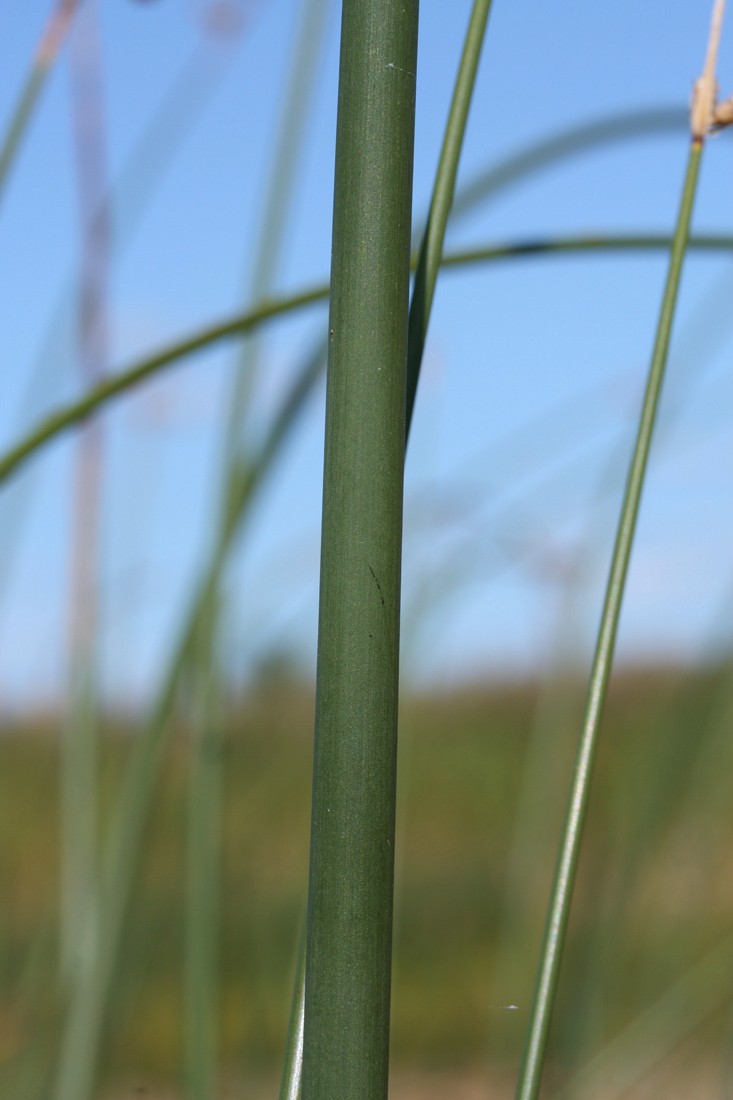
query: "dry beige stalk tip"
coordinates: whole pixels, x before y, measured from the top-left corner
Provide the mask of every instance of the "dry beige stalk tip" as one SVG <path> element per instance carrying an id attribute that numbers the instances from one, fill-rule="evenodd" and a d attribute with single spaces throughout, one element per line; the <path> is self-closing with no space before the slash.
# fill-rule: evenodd
<path id="1" fill-rule="evenodd" d="M 53 62 L 60 48 L 78 4 L 78 0 L 60 0 L 48 21 L 37 50 L 37 64 L 42 68 L 48 68 Z"/>
<path id="2" fill-rule="evenodd" d="M 729 124 L 733 119 L 733 98 L 717 105 L 717 92 L 716 67 L 726 0 L 715 0 L 705 63 L 702 75 L 694 84 L 691 107 L 691 127 L 693 139 L 701 142 L 714 126 L 718 128 Z"/>

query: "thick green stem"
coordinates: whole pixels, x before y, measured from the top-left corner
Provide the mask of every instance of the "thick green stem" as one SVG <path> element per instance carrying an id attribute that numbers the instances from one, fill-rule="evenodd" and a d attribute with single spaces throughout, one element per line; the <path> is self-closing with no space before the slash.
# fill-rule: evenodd
<path id="1" fill-rule="evenodd" d="M 703 144 L 694 140 L 691 148 L 652 358 L 636 441 L 623 500 L 590 680 L 585 716 L 576 758 L 573 781 L 551 896 L 527 1037 L 516 1095 L 518 1100 L 535 1100 L 539 1093 L 542 1070 L 561 963 L 584 824 L 588 805 L 593 766 L 612 663 L 628 567 L 665 369 L 683 262 L 686 251 Z"/>
<path id="2" fill-rule="evenodd" d="M 387 1095 L 393 885 L 400 588 L 410 230 L 418 9 L 417 0 L 345 0 L 343 9 L 334 213 L 314 771 L 306 975 L 303 1087 L 304 1100 L 378 1100 Z"/>
<path id="3" fill-rule="evenodd" d="M 417 261 L 415 281 L 409 313 L 408 330 L 405 436 L 408 437 L 414 409 L 414 401 L 436 281 L 441 262 L 446 228 L 455 190 L 455 185 L 465 129 L 492 0 L 475 0 L 460 64 L 437 170 L 429 214 Z M 302 1067 L 302 1040 L 304 1001 L 305 962 L 303 949 L 299 962 L 288 1034 L 286 1058 L 281 1089 L 281 1100 L 296 1100 L 300 1095 Z"/>

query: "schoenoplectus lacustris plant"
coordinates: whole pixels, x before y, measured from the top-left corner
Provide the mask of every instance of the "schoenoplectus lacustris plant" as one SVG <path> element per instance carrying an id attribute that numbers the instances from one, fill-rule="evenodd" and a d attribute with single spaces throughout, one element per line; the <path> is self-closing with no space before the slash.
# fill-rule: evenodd
<path id="1" fill-rule="evenodd" d="M 387 1095 L 393 892 L 401 551 L 413 147 L 416 84 L 418 0 L 346 0 L 343 4 L 334 204 L 315 742 L 305 997 L 303 1100 L 376 1100 Z"/>

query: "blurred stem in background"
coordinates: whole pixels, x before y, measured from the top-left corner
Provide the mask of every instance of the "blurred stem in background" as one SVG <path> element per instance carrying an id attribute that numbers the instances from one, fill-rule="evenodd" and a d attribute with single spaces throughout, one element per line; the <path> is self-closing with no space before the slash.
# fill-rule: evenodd
<path id="1" fill-rule="evenodd" d="M 54 1093 L 55 1100 L 86 1100 L 92 1095 L 102 1037 L 114 975 L 118 965 L 125 917 L 129 906 L 145 828 L 182 675 L 190 665 L 200 624 L 208 615 L 219 588 L 221 572 L 242 523 L 322 371 L 320 342 L 315 353 L 305 362 L 285 398 L 256 457 L 231 472 L 231 484 L 227 496 L 230 506 L 214 539 L 208 563 L 202 573 L 160 687 L 143 728 L 132 749 L 110 823 L 103 858 L 99 906 L 99 947 L 96 970 L 87 983 L 78 987 L 68 1011 L 61 1043 L 61 1052 Z"/>
<path id="2" fill-rule="evenodd" d="M 203 698 L 211 713 L 202 708 L 195 723 L 202 731 L 194 738 L 189 811 L 189 870 L 186 1003 L 186 1094 L 189 1100 L 205 1100 L 214 1095 L 217 1026 L 216 971 L 217 912 L 208 898 L 218 893 L 219 836 L 217 826 L 221 779 L 211 737 L 221 703 L 215 678 L 216 662 L 211 650 L 217 631 L 215 610 L 222 605 L 213 593 L 220 582 L 221 567 L 212 585 L 212 600 L 201 608 L 199 638 L 192 654 L 195 666 L 191 675 L 207 684 Z M 330 0 L 311 0 L 305 6 L 302 21 L 295 34 L 295 54 L 268 186 L 263 189 L 267 198 L 251 275 L 251 288 L 244 297 L 261 299 L 267 295 L 277 268 L 288 225 L 288 214 L 296 182 L 300 148 L 307 132 L 307 120 Z M 250 444 L 248 455 L 242 440 L 243 424 L 261 350 L 255 336 L 241 346 L 227 409 L 220 483 L 220 525 L 224 532 L 232 522 L 232 509 L 236 513 L 242 470 L 258 460 Z M 207 901 L 197 900 L 203 886 L 207 891 Z M 310 362 L 305 369 L 310 379 Z"/>
<path id="3" fill-rule="evenodd" d="M 218 942 L 221 850 L 220 817 L 222 777 L 221 692 L 215 643 L 216 614 L 202 615 L 195 646 L 195 658 L 190 677 L 193 689 L 193 707 L 190 750 L 187 847 L 188 851 L 185 950 L 184 1050 L 185 1100 L 210 1100 L 217 1095 L 218 991 Z M 213 600 L 209 611 L 216 607 Z"/>
<path id="4" fill-rule="evenodd" d="M 96 947 L 96 780 L 98 679 L 96 654 L 99 613 L 103 439 L 100 421 L 85 425 L 79 432 L 73 514 L 70 595 L 70 702 L 61 755 L 61 809 L 62 893 L 60 947 L 62 981 L 67 989 L 93 966 Z M 71 36 L 71 103 L 78 187 L 80 234 L 80 268 L 77 330 L 80 368 L 85 390 L 98 383 L 106 367 L 108 338 L 107 287 L 109 272 L 109 235 L 103 70 L 96 0 L 85 0 Z"/>
<path id="5" fill-rule="evenodd" d="M 651 1005 L 626 1027 L 578 1072 L 558 1094 L 558 1100 L 590 1096 L 598 1089 L 608 1090 L 610 1095 L 622 1097 L 660 1062 L 663 1058 L 714 1013 L 730 1002 L 730 972 L 733 967 L 733 937 L 727 936 L 707 952 Z"/>
<path id="6" fill-rule="evenodd" d="M 623 854 L 618 863 L 605 870 L 603 892 L 599 894 L 594 935 L 584 969 L 585 983 L 576 993 L 581 1005 L 572 1048 L 579 1071 L 572 1078 L 582 1096 L 589 1052 L 607 1032 L 608 1001 L 619 995 L 633 970 L 635 983 L 644 985 L 643 955 L 632 958 L 634 933 L 629 925 L 645 891 L 644 870 L 653 851 L 658 866 L 675 857 L 674 843 L 670 857 L 670 839 L 695 826 L 695 849 L 703 854 L 697 859 L 697 872 L 702 880 L 714 880 L 709 861 L 719 853 L 729 834 L 731 814 L 728 780 L 731 764 L 730 724 L 733 713 L 733 669 L 729 666 L 707 693 L 704 708 L 692 683 L 682 683 L 651 726 L 640 747 L 630 779 L 631 797 L 618 816 L 615 845 Z M 718 614 L 720 620 L 709 633 L 717 640 L 700 662 L 702 668 L 715 667 L 721 627 L 729 627 L 733 588 Z M 701 1004 L 689 1003 L 690 1030 L 699 1025 L 701 1011 L 717 993 L 703 989 Z M 657 923 L 656 934 L 661 942 L 667 931 L 662 921 Z M 722 998 L 726 985 L 718 980 L 716 984 Z M 675 965 L 680 966 L 680 949 L 674 952 Z M 673 1047 L 674 1032 L 670 1033 L 669 1050 Z M 696 737 L 690 737 L 690 728 L 696 728 Z"/>
<path id="7" fill-rule="evenodd" d="M 46 25 L 24 85 L 15 106 L 10 123 L 0 150 L 0 203 L 7 183 L 11 168 L 21 146 L 48 75 L 60 51 L 78 6 L 78 0 L 58 0 Z"/>
<path id="8" fill-rule="evenodd" d="M 451 217 L 458 220 L 470 213 L 478 205 L 508 189 L 517 183 L 567 159 L 621 142 L 668 133 L 677 134 L 687 132 L 689 125 L 689 111 L 683 106 L 637 109 L 591 120 L 568 128 L 532 143 L 475 176 L 465 184 L 456 198 Z"/>
<path id="9" fill-rule="evenodd" d="M 91 236 L 95 236 L 97 217 L 105 222 L 110 236 L 110 247 L 119 262 L 133 243 L 150 204 L 181 148 L 203 115 L 228 67 L 224 63 L 231 55 L 231 33 L 224 44 L 213 48 L 209 38 L 197 44 L 179 71 L 124 162 L 111 190 L 100 198 L 99 208 L 83 213 Z M 22 424 L 43 414 L 71 370 L 76 296 L 76 280 L 71 280 L 59 293 L 55 304 L 42 328 L 38 345 L 16 414 L 17 421 Z M 12 486 L 3 496 L 0 529 L 0 601 L 4 596 L 14 564 L 20 535 L 37 482 L 34 478 L 22 485 Z M 26 128 L 33 116 L 29 111 L 23 120 Z M 36 110 L 40 100 L 36 96 L 32 105 Z M 16 156 L 20 146 L 16 140 L 13 151 Z"/>
<path id="10" fill-rule="evenodd" d="M 303 1073 L 303 1100 L 377 1100 L 387 1096 L 394 856 L 400 589 L 411 208 L 418 18 L 417 0 L 345 0 L 342 16 L 331 283 L 313 792 L 306 967 Z"/>
<path id="11" fill-rule="evenodd" d="M 269 173 L 263 188 L 266 199 L 257 241 L 252 250 L 251 271 L 244 297 L 244 303 L 261 301 L 269 296 L 287 237 L 290 210 L 298 181 L 298 164 L 308 131 L 309 112 L 315 91 L 316 77 L 332 0 L 308 0 L 303 6 L 301 23 L 296 27 L 294 55 L 289 66 L 290 74 Z M 224 438 L 224 465 L 227 470 L 238 457 L 243 442 L 242 435 L 249 398 L 255 379 L 261 351 L 260 340 L 255 332 L 252 339 L 242 344 L 237 353 L 238 361 L 228 405 L 228 422 Z"/>
<path id="12" fill-rule="evenodd" d="M 103 136 L 92 116 L 99 105 L 101 74 L 92 72 L 99 60 L 89 56 L 89 30 L 86 45 L 77 45 L 71 79 L 86 65 L 84 77 L 75 81 L 83 263 L 82 292 L 85 296 L 78 325 L 81 360 L 88 388 L 97 364 L 106 361 L 104 305 L 105 257 L 113 234 L 121 252 L 130 244 L 151 198 L 183 142 L 202 113 L 225 70 L 221 48 L 213 51 L 209 42 L 197 44 L 127 158 L 112 191 L 108 189 L 101 145 Z M 62 845 L 65 885 L 62 889 L 62 971 L 76 978 L 83 972 L 74 964 L 74 940 L 84 955 L 84 970 L 93 963 L 95 906 L 90 896 L 94 866 L 95 771 L 94 752 L 96 693 L 92 653 L 82 662 L 82 638 L 92 646 L 96 616 L 85 599 L 96 554 L 87 540 L 84 552 L 77 555 L 74 607 L 77 662 L 72 672 L 72 714 L 69 720 L 69 745 L 62 764 L 63 831 L 69 842 Z M 0 190 L 5 182 L 40 99 L 38 92 L 65 37 L 77 4 L 61 2 L 53 14 L 1 150 Z M 66 322 L 77 293 L 75 285 L 63 293 L 48 322 L 22 403 L 22 419 L 47 399 L 68 360 L 62 349 L 67 345 Z M 46 1064 L 52 1047 L 47 1034 L 41 1050 L 34 1041 L 12 1077 L 13 1096 L 47 1096 Z M 3 526 L 6 535 L 0 548 L 0 591 L 7 580 L 33 483 L 4 501 L 12 513 Z M 86 461 L 78 492 L 80 529 L 93 527 L 95 465 Z M 31 996 L 43 973 L 30 959 L 26 985 Z M 99 435 L 100 425 L 86 429 L 86 437 Z"/>

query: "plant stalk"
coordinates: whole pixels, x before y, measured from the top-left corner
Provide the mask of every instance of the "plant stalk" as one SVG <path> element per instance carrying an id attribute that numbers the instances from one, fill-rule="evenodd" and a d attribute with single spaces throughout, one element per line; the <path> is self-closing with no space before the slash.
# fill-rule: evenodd
<path id="1" fill-rule="evenodd" d="M 343 0 L 332 261 L 313 794 L 305 992 L 303 1096 L 307 1100 L 380 1100 L 387 1095 L 394 855 L 399 626 L 411 204 L 418 19 L 418 0 Z"/>
<path id="2" fill-rule="evenodd" d="M 435 180 L 429 213 L 417 260 L 415 281 L 409 310 L 408 331 L 405 437 L 409 436 L 418 378 L 424 350 L 425 340 L 438 272 L 441 265 L 446 228 L 455 190 L 455 185 L 466 124 L 492 0 L 475 0 L 458 72 Z M 288 1032 L 286 1057 L 281 1088 L 281 1100 L 298 1100 L 301 1088 L 305 968 L 304 943 L 299 958 Z"/>
<path id="3" fill-rule="evenodd" d="M 692 140 L 650 369 L 641 412 L 640 422 L 624 495 L 591 673 L 584 720 L 575 763 L 573 780 L 551 895 L 527 1036 L 516 1094 L 517 1100 L 537 1100 L 559 973 L 590 790 L 594 760 L 610 675 L 627 573 L 666 364 L 681 275 L 688 239 L 701 158 L 702 141 Z"/>
<path id="4" fill-rule="evenodd" d="M 78 4 L 78 0 L 58 0 L 45 27 L 31 67 L 12 114 L 10 124 L 0 147 L 0 199 L 4 191 L 9 174 L 27 130 L 46 80 L 66 37 Z"/>
<path id="5" fill-rule="evenodd" d="M 459 162 L 492 0 L 475 0 L 469 23 L 445 132 L 426 225 L 419 251 L 409 317 L 406 417 L 407 431 L 410 427 L 434 293 L 441 262 L 447 224 L 453 202 Z"/>

